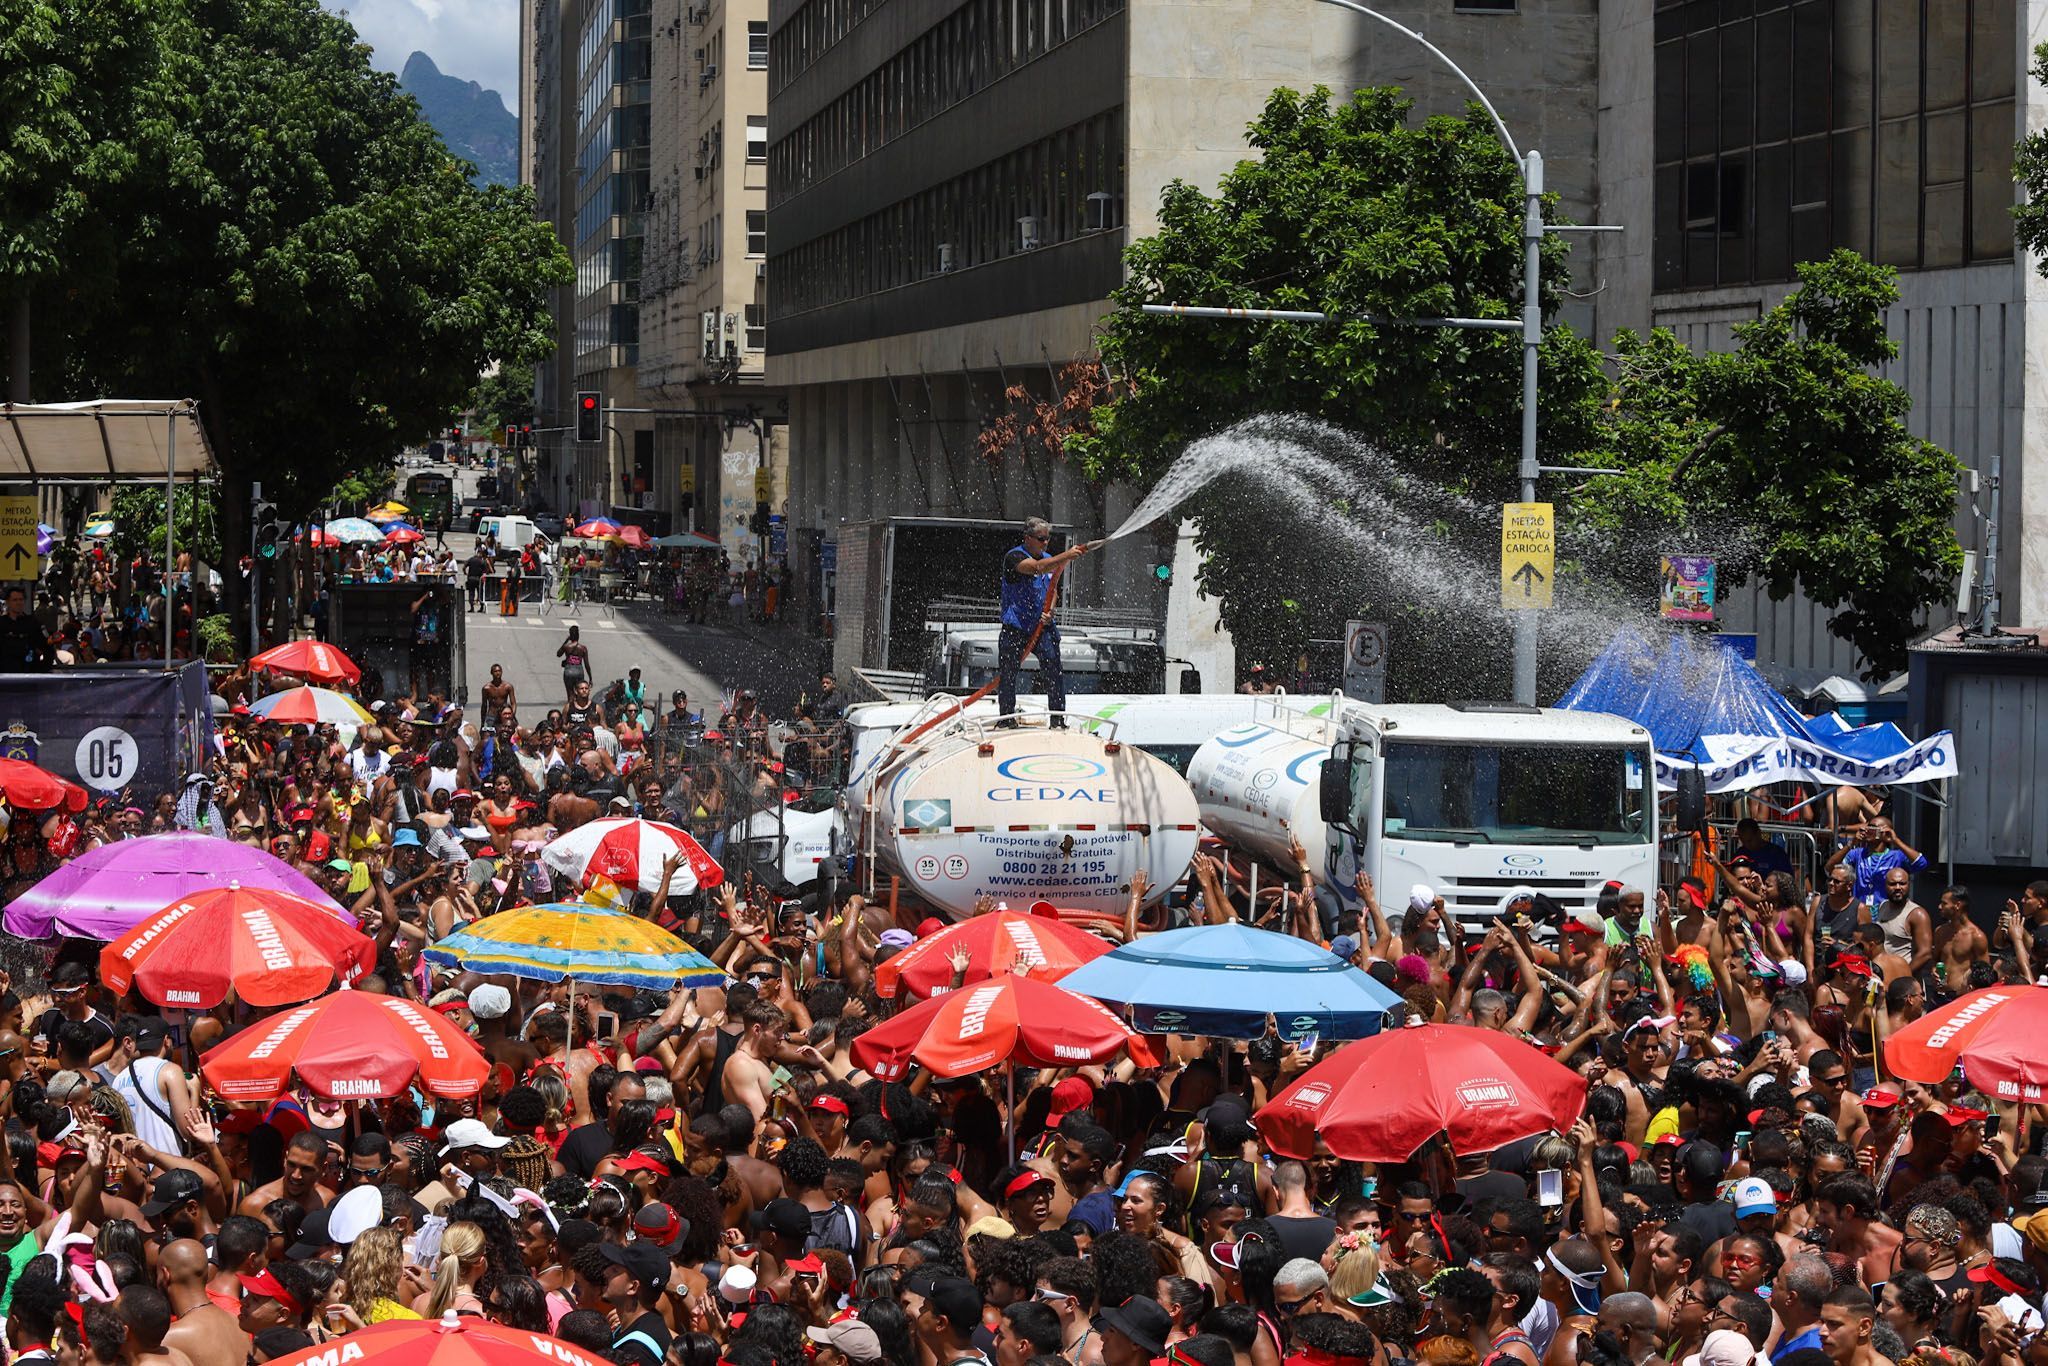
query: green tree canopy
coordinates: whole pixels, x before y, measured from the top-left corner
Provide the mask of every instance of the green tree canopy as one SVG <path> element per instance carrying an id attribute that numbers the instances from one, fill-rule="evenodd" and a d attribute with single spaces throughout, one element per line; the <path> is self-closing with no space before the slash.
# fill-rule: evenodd
<path id="1" fill-rule="evenodd" d="M 1324 89 L 1276 92 L 1247 135 L 1258 156 L 1229 172 L 1214 197 L 1177 181 L 1163 193 L 1159 231 L 1129 248 L 1127 278 L 1102 329 L 1103 360 L 1130 384 L 1069 447 L 1089 478 L 1153 484 L 1194 441 L 1261 413 L 1297 414 L 1363 439 L 1315 453 L 1348 473 L 1355 496 L 1331 495 L 1329 511 L 1352 518 L 1352 553 L 1336 554 L 1294 507 L 1220 488 L 1192 504 L 1207 559 L 1203 573 L 1244 653 L 1280 663 L 1356 614 L 1384 616 L 1395 626 L 1396 681 L 1417 695 L 1505 690 L 1505 626 L 1487 588 L 1498 543 L 1497 504 L 1515 499 L 1521 405 L 1519 334 L 1410 327 L 1372 319 L 1519 316 L 1522 260 L 1520 175 L 1481 111 L 1415 122 L 1398 90 L 1363 89 L 1341 105 Z M 1905 392 L 1869 371 L 1889 354 L 1882 311 L 1896 296 L 1890 273 L 1845 253 L 1803 270 L 1801 292 L 1741 334 L 1735 352 L 1695 357 L 1667 333 L 1617 337 L 1612 359 L 1562 325 L 1545 330 L 1538 436 L 1545 463 L 1620 469 L 1623 474 L 1543 486 L 1559 509 L 1564 601 L 1599 609 L 1653 603 L 1660 551 L 1717 554 L 1725 585 L 1757 575 L 1778 598 L 1799 588 L 1836 611 L 1832 627 L 1878 669 L 1901 662 L 1911 612 L 1946 595 L 1961 558 L 1948 518 L 1955 494 L 1953 458 L 1904 431 Z M 1171 302 L 1325 311 L 1329 323 L 1215 322 L 1142 314 L 1140 304 Z M 1562 301 L 1565 241 L 1554 234 L 1544 244 L 1544 316 Z M 1417 581 L 1450 577 L 1467 591 L 1418 604 Z M 1565 630 L 1599 632 L 1598 617 L 1580 617 Z"/>
<path id="2" fill-rule="evenodd" d="M 286 516 L 301 517 L 351 472 L 387 469 L 404 444 L 457 412 L 489 363 L 530 361 L 553 346 L 546 292 L 572 278 L 568 258 L 547 225 L 535 221 L 530 190 L 476 188 L 389 74 L 373 70 L 352 26 L 308 0 L 182 0 L 165 27 L 163 67 L 132 133 L 141 161 L 110 209 L 119 230 L 118 290 L 106 306 L 71 320 L 68 360 L 77 391 L 194 395 L 223 476 L 223 542 L 230 558 L 245 546 L 249 482 L 257 479 Z"/>

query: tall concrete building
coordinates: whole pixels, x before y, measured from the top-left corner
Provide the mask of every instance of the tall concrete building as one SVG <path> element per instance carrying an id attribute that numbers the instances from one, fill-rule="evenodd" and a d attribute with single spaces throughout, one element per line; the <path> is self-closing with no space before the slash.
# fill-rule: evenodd
<path id="1" fill-rule="evenodd" d="M 1065 386 L 1064 366 L 1094 356 L 1094 334 L 1130 242 L 1154 229 L 1161 190 L 1177 178 L 1211 189 L 1247 152 L 1243 132 L 1277 86 L 1355 88 L 1384 60 L 1383 79 L 1412 78 L 1425 104 L 1448 85 L 1404 39 L 1342 10 L 1301 0 L 797 0 L 770 0 L 769 380 L 790 396 L 792 570 L 798 599 L 813 608 L 832 591 L 841 526 L 902 512 L 965 518 L 1015 518 L 1038 511 L 1086 536 L 1114 527 L 1132 504 L 1133 490 L 1090 491 L 1062 464 L 1012 452 L 985 460 L 975 441 L 1015 387 L 1040 396 Z M 1529 95 L 1568 210 L 1585 220 L 1595 209 L 1597 6 L 1593 0 L 1547 0 L 1541 31 L 1570 40 L 1561 52 L 1529 42 L 1534 21 L 1493 12 L 1500 5 L 1440 2 L 1390 10 L 1441 9 Z M 1083 601 L 1155 608 L 1168 617 L 1168 653 L 1192 658 L 1213 635 L 1213 614 L 1165 608 L 1188 574 L 1163 587 L 1148 569 L 1188 557 L 1167 531 L 1158 542 L 1132 537 L 1078 566 L 1069 590 Z M 1566 108 L 1545 103 L 1565 85 L 1577 93 Z"/>
<path id="2" fill-rule="evenodd" d="M 758 475 L 766 474 L 770 503 L 786 485 L 785 416 L 779 397 L 763 386 L 765 356 L 768 24 L 766 0 L 654 0 L 651 99 L 651 184 L 640 284 L 639 386 L 649 407 L 681 411 L 651 416 L 654 476 L 646 505 L 670 510 L 677 524 L 724 537 L 738 562 L 763 553 L 762 538 L 749 534 Z"/>
<path id="3" fill-rule="evenodd" d="M 1151 229 L 1160 189 L 1175 176 L 1209 189 L 1246 153 L 1241 131 L 1274 86 L 1401 84 L 1426 114 L 1462 109 L 1468 94 L 1431 54 L 1388 27 L 1312 0 L 772 0 L 770 15 L 770 381 L 789 390 L 795 564 L 800 591 L 825 592 L 838 526 L 906 509 L 977 518 L 1043 511 L 1083 532 L 1117 524 L 1129 491 L 1094 498 L 1061 468 L 979 460 L 973 443 L 1011 385 L 1050 386 L 1061 363 L 1088 354 L 1126 243 Z M 1562 320 L 1603 341 L 1618 328 L 1671 327 L 1696 348 L 1718 347 L 1791 290 L 1794 264 L 1843 245 L 1900 268 L 1902 299 L 1889 318 L 1901 355 L 1887 370 L 1914 396 L 1911 429 L 1958 453 L 1971 472 L 1957 498 L 1957 531 L 1981 567 L 1992 545 L 1991 486 L 1998 484 L 1998 592 L 2005 620 L 2048 621 L 2048 397 L 2028 396 L 2024 378 L 2048 366 L 2048 286 L 2011 243 L 2012 143 L 2048 121 L 2048 100 L 2024 71 L 2035 35 L 2048 30 L 2045 0 L 1381 0 L 1373 8 L 1424 33 L 1479 80 L 1524 148 L 1539 147 L 1565 216 L 1625 230 L 1573 241 L 1574 300 Z M 1778 605 L 1748 585 L 1721 604 L 1725 629 L 1757 632 L 1760 658 L 1789 683 L 1858 671 L 1852 652 L 1826 632 L 1826 613 L 1798 596 Z M 1119 542 L 1121 553 L 1085 565 L 1080 591 L 1139 601 L 1142 566 L 1166 549 Z"/>
<path id="4" fill-rule="evenodd" d="M 577 87 L 576 42 L 582 0 L 528 0 L 523 9 L 522 71 L 531 70 L 530 102 L 522 112 L 521 179 L 535 189 L 537 217 L 551 225 L 562 242 L 573 242 L 577 178 L 573 93 Z M 574 327 L 576 294 L 574 283 L 552 289 L 549 301 L 557 347 L 536 369 L 534 389 L 536 448 L 534 457 L 535 493 L 545 506 L 571 507 L 572 445 L 561 430 L 571 421 L 575 375 Z"/>

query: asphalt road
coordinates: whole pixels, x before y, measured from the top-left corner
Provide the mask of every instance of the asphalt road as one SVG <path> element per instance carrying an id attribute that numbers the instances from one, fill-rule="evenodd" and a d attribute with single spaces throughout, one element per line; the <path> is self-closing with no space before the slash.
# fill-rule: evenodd
<path id="1" fill-rule="evenodd" d="M 673 689 L 687 690 L 693 707 L 716 711 L 718 698 L 728 689 L 754 688 L 770 716 L 787 716 L 797 697 L 817 684 L 818 645 L 786 633 L 748 624 L 694 625 L 649 603 L 625 604 L 611 610 L 585 603 L 569 610 L 556 605 L 543 617 L 537 603 L 523 603 L 518 618 L 500 617 L 494 600 L 483 612 L 468 612 L 465 633 L 468 683 L 472 700 L 478 700 L 492 664 L 501 664 L 516 692 L 522 719 L 529 721 L 566 699 L 556 652 L 573 623 L 590 650 L 592 679 L 598 692 L 639 666 L 649 702 L 664 710 Z M 474 539 L 465 532 L 451 532 L 447 539 L 460 560 L 468 555 Z M 472 496 L 476 472 L 454 470 L 462 499 Z"/>

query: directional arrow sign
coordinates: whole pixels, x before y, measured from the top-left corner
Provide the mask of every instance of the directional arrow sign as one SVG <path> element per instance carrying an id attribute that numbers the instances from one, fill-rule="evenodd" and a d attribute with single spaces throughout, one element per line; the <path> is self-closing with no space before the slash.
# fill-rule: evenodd
<path id="1" fill-rule="evenodd" d="M 21 580 L 35 578 L 38 569 L 37 544 L 37 523 L 38 501 L 34 496 L 0 496 L 0 573 L 11 579 Z"/>
<path id="2" fill-rule="evenodd" d="M 1552 505 L 1545 503 L 1504 503 L 1502 519 L 1501 591 L 1503 607 L 1508 610 L 1545 610 L 1552 607 L 1555 547 Z"/>

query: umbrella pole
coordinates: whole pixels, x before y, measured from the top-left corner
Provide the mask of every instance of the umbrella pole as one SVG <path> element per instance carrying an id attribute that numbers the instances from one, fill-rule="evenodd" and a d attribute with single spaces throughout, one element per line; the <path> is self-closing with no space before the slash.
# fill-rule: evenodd
<path id="1" fill-rule="evenodd" d="M 1016 1160 L 1016 1117 L 1014 1079 L 1014 1061 L 1006 1066 L 1006 1124 L 1009 1162 L 1014 1164 Z"/>

